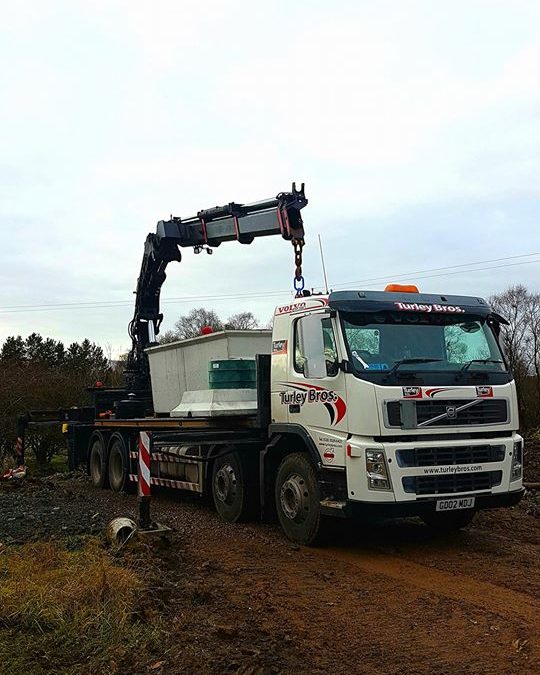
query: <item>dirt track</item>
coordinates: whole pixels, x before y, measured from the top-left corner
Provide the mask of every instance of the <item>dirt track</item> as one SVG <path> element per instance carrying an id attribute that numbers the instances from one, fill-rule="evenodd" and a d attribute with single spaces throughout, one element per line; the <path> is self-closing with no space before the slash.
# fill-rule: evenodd
<path id="1" fill-rule="evenodd" d="M 172 547 L 155 555 L 161 581 L 154 592 L 171 630 L 152 672 L 251 673 L 426 673 L 435 674 L 539 672 L 540 538 L 538 496 L 532 494 L 519 506 L 504 512 L 483 512 L 469 529 L 442 540 L 432 537 L 427 528 L 412 519 L 371 527 L 337 523 L 332 545 L 323 549 L 298 548 L 285 541 L 275 525 L 227 525 L 207 506 L 178 500 L 177 495 L 163 494 L 154 501 L 154 516 L 176 529 Z M 94 491 L 85 480 L 51 480 L 0 490 L 0 540 L 9 543 L 37 537 L 60 537 L 99 530 L 112 516 L 134 513 L 135 497 Z M 141 664 L 141 672 L 148 672 L 148 664 Z"/>

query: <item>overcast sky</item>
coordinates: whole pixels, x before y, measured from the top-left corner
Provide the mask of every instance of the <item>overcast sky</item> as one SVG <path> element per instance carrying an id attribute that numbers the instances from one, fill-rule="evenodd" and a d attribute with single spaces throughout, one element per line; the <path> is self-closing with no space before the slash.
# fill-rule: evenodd
<path id="1" fill-rule="evenodd" d="M 418 281 L 422 291 L 487 295 L 519 282 L 540 292 L 540 2 L 520 0 L 266 1 L 225 1 L 5 0 L 0 25 L 0 229 L 1 233 L 0 338 L 34 331 L 68 342 L 88 337 L 118 353 L 128 348 L 127 329 L 145 236 L 168 214 L 191 216 L 201 209 L 231 201 L 250 202 L 289 189 L 292 180 L 305 181 L 309 204 L 303 212 L 306 229 L 305 274 L 308 286 L 319 286 L 322 278 L 316 233 L 322 234 L 330 286 L 383 288 L 388 280 Z M 185 251 L 182 264 L 170 264 L 162 296 L 166 330 L 178 315 L 195 306 L 213 307 L 224 316 L 248 309 L 267 322 L 275 305 L 289 299 L 293 267 L 292 246 L 276 237 L 246 246 L 228 243 L 210 256 Z M 214 300 L 167 300 L 215 295 Z M 110 302 L 108 307 L 76 304 Z M 261 297 L 229 297 L 261 292 Z"/>

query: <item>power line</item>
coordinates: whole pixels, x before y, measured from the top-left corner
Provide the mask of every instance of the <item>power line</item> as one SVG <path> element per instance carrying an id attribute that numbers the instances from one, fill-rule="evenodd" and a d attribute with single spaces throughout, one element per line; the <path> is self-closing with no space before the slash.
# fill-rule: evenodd
<path id="1" fill-rule="evenodd" d="M 516 263 L 512 263 L 501 265 L 492 266 L 475 268 L 468 270 L 461 270 L 450 272 L 445 272 L 438 274 L 429 275 L 416 277 L 416 279 L 426 279 L 439 277 L 448 276 L 459 274 L 463 274 L 467 272 L 477 272 L 481 271 L 497 269 L 531 264 L 540 263 L 540 259 L 538 260 L 528 261 L 524 261 Z M 363 284 L 369 286 L 378 285 L 376 282 L 371 284 Z"/>
<path id="2" fill-rule="evenodd" d="M 472 266 L 504 261 L 527 257 L 538 256 L 540 253 L 530 253 L 528 254 L 524 254 L 488 260 L 478 261 L 475 262 L 443 267 L 398 274 L 396 275 L 391 275 L 392 279 L 407 277 L 418 274 L 422 274 L 430 272 L 437 272 L 441 271 L 468 267 Z M 353 281 L 335 285 L 335 287 L 340 287 L 366 283 L 374 281 L 384 281 L 388 279 L 388 275 L 366 279 L 358 281 Z"/>
<path id="3" fill-rule="evenodd" d="M 335 288 L 353 285 L 376 286 L 382 281 L 415 277 L 415 279 L 424 279 L 448 276 L 470 272 L 475 272 L 539 263 L 540 259 L 483 267 L 472 267 L 475 265 L 540 255 L 540 253 L 525 254 L 438 268 L 434 268 L 406 273 L 384 275 L 384 276 L 355 281 L 336 284 Z M 133 302 L 124 300 L 102 301 L 85 301 L 70 303 L 30 305 L 17 305 L 0 307 L 0 314 L 43 311 L 52 311 L 66 309 L 103 309 L 127 306 L 132 306 Z M 186 296 L 166 298 L 162 300 L 163 304 L 185 303 L 211 300 L 215 302 L 226 300 L 232 300 L 291 295 L 291 291 L 281 290 L 283 291 L 268 291 L 230 294 Z M 424 274 L 429 272 L 441 272 L 437 274 Z"/>
<path id="4" fill-rule="evenodd" d="M 125 305 L 133 305 L 132 301 L 124 300 L 108 300 L 97 301 L 83 301 L 71 303 L 63 303 L 53 304 L 49 303 L 34 305 L 17 305 L 0 307 L 0 311 L 36 310 L 72 308 L 113 307 Z M 226 298 L 224 299 L 273 295 L 286 293 L 289 291 L 263 291 L 259 293 L 257 292 L 217 295 L 204 295 L 175 297 L 164 299 L 160 302 L 166 302 L 177 301 L 188 302 L 194 300 L 205 300 L 217 298 Z"/>
<path id="5" fill-rule="evenodd" d="M 134 303 L 127 301 L 113 301 L 109 303 L 89 303 L 82 306 L 74 304 L 72 305 L 51 305 L 29 306 L 21 306 L 18 308 L 8 309 L 0 308 L 0 314 L 31 312 L 88 309 L 111 309 L 126 306 L 132 307 Z M 293 291 L 280 291 L 232 295 L 187 296 L 174 298 L 162 299 L 160 304 L 190 303 L 188 302 L 210 300 L 214 302 L 218 302 L 224 300 L 247 299 L 265 297 L 273 297 L 291 295 Z"/>

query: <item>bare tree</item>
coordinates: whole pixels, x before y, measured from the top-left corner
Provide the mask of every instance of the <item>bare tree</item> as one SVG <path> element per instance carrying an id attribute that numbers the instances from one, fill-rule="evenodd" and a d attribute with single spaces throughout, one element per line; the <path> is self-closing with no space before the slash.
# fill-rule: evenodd
<path id="1" fill-rule="evenodd" d="M 525 374 L 527 358 L 527 344 L 529 337 L 529 329 L 528 314 L 530 302 L 530 294 L 522 284 L 508 288 L 505 292 L 491 296 L 490 303 L 508 322 L 503 331 L 503 341 L 508 359 L 515 375 L 519 376 Z"/>
<path id="2" fill-rule="evenodd" d="M 258 321 L 252 312 L 240 312 L 229 317 L 226 322 L 223 323 L 215 311 L 210 309 L 201 308 L 192 309 L 188 314 L 179 317 L 175 324 L 174 328 L 165 332 L 159 336 L 159 343 L 165 344 L 179 340 L 195 337 L 201 334 L 202 329 L 207 326 L 214 331 L 219 331 L 224 329 L 233 330 L 248 330 L 255 329 L 259 327 Z"/>
<path id="3" fill-rule="evenodd" d="M 174 342 L 180 339 L 180 338 L 174 329 L 171 329 L 161 333 L 157 339 L 160 344 L 166 344 Z"/>
<path id="4" fill-rule="evenodd" d="M 223 325 L 216 312 L 213 310 L 206 309 L 202 308 L 195 308 L 185 315 L 179 317 L 175 324 L 174 329 L 166 332 L 160 337 L 159 342 L 163 344 L 179 340 L 195 337 L 201 334 L 202 328 L 208 326 L 214 331 L 223 330 Z"/>
<path id="5" fill-rule="evenodd" d="M 538 417 L 540 417 L 540 294 L 533 294 L 531 298 L 528 317 L 530 334 L 529 349 L 535 378 L 536 404 L 536 409 Z"/>
<path id="6" fill-rule="evenodd" d="M 248 330 L 255 329 L 259 327 L 258 321 L 252 312 L 243 312 L 230 316 L 225 323 L 225 328 L 232 330 Z"/>
<path id="7" fill-rule="evenodd" d="M 531 292 L 521 284 L 509 288 L 505 291 L 490 298 L 491 305 L 508 321 L 508 325 L 503 327 L 502 337 L 505 350 L 513 372 L 518 394 L 519 405 L 522 424 L 526 427 L 537 426 L 540 422 L 540 294 Z"/>

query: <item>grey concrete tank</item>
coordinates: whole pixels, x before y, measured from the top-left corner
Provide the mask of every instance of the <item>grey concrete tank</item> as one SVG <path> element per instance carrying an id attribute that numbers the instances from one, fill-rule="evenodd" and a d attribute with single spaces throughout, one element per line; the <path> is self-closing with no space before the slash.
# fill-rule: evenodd
<path id="1" fill-rule="evenodd" d="M 270 330 L 227 330 L 176 342 L 152 347 L 146 350 L 149 360 L 152 390 L 155 413 L 169 413 L 180 404 L 184 392 L 209 389 L 208 370 L 210 361 L 232 359 L 253 359 L 256 354 L 271 354 L 272 334 Z"/>

